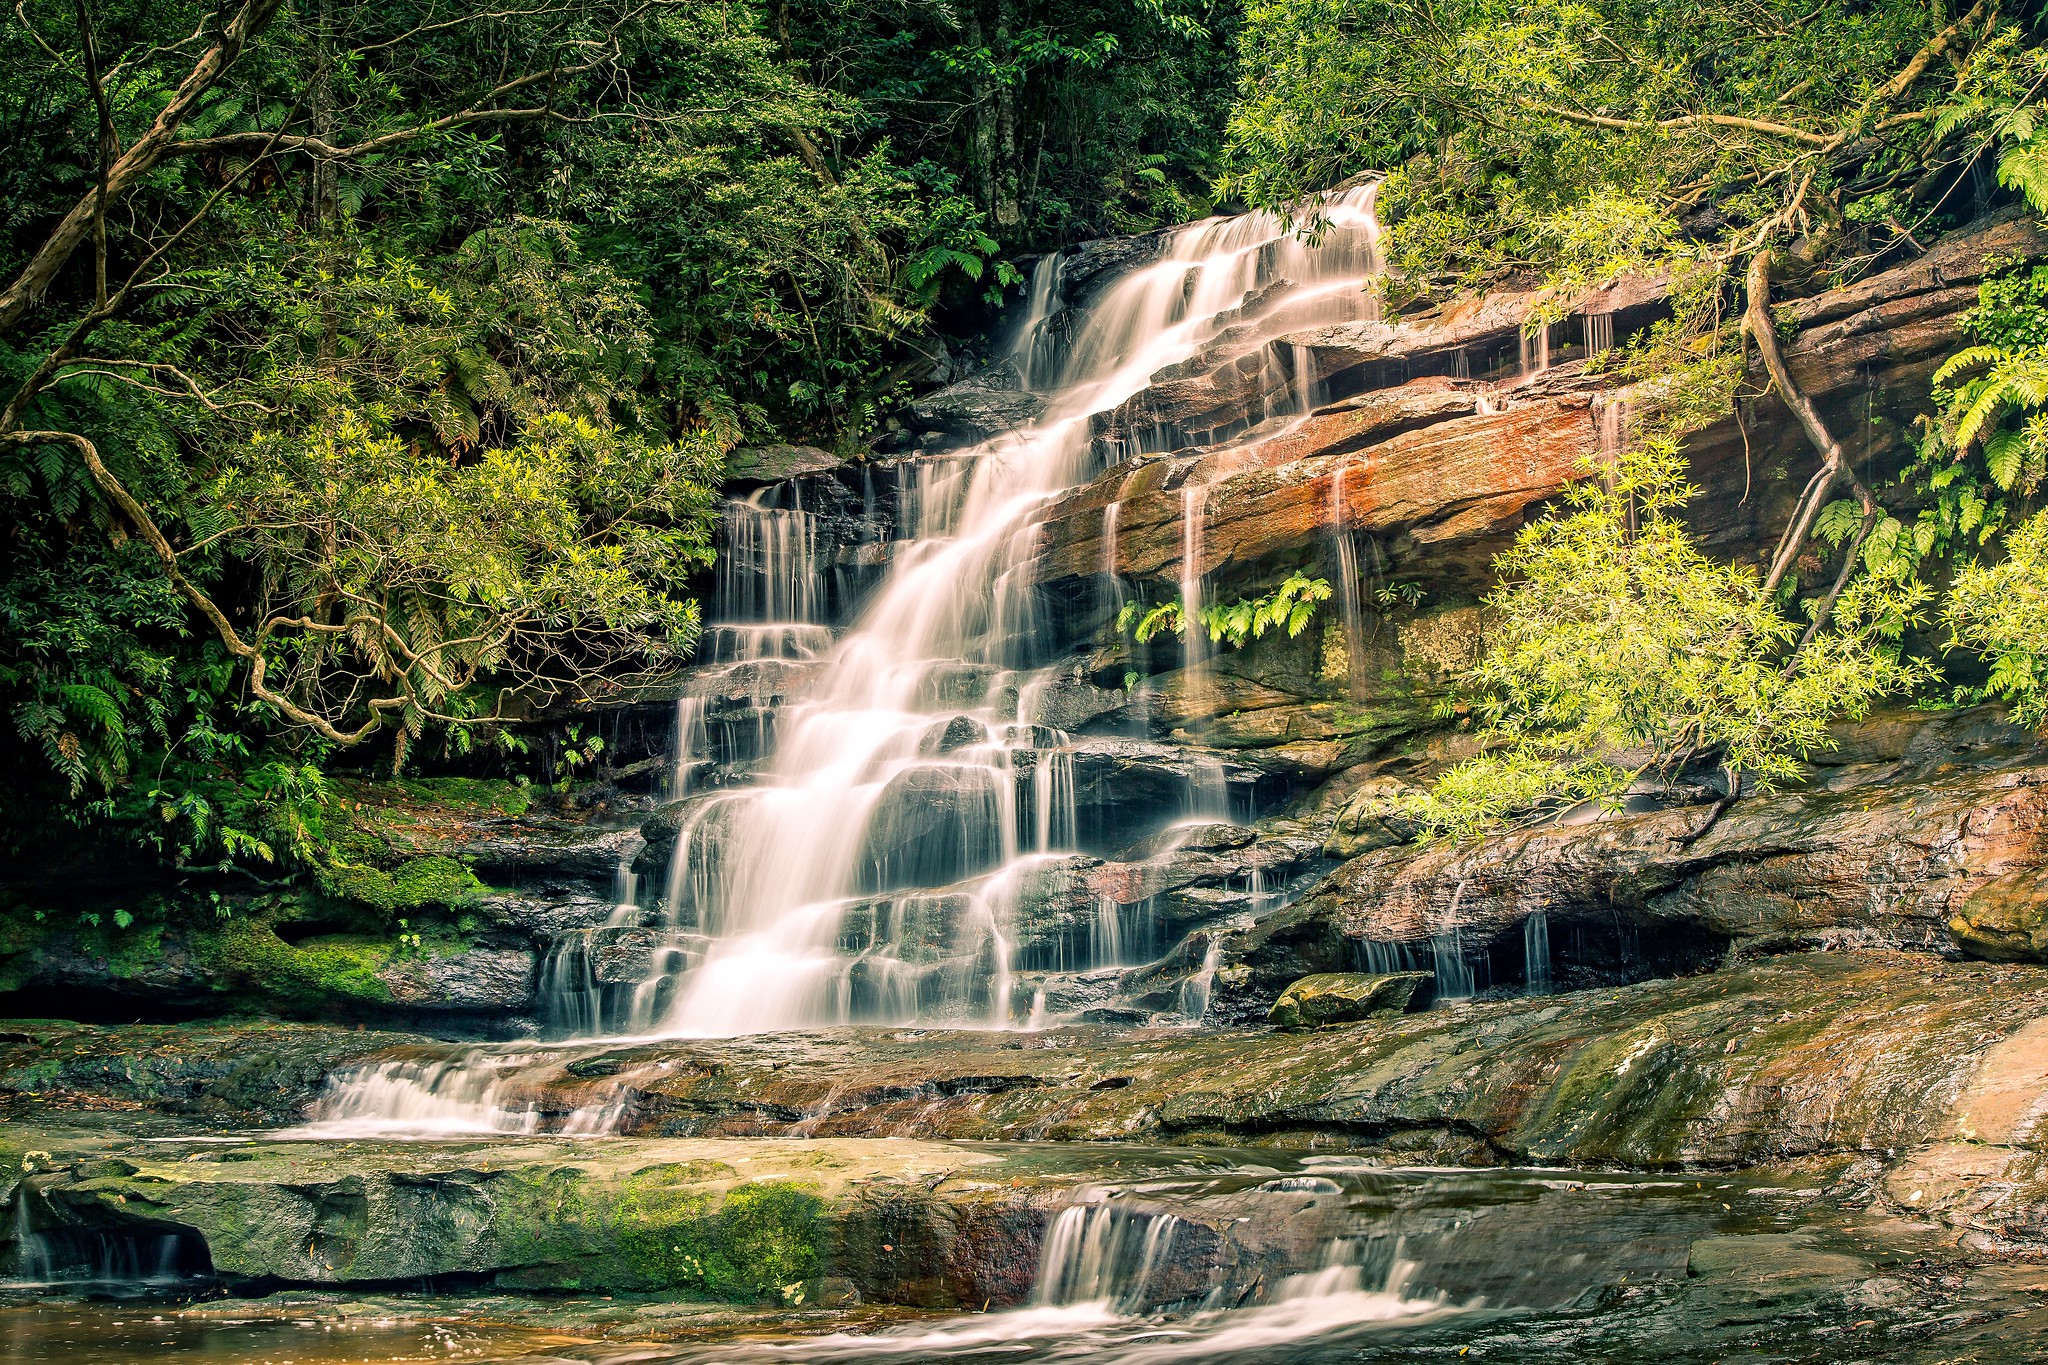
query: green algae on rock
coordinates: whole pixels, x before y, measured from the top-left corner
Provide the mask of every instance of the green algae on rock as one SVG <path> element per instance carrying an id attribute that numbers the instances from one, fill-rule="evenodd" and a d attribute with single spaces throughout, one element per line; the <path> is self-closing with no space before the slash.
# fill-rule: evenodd
<path id="1" fill-rule="evenodd" d="M 1429 973 L 1401 973 L 1377 975 L 1350 973 L 1327 973 L 1301 977 L 1286 988 L 1274 1004 L 1267 1018 L 1276 1027 L 1289 1030 L 1356 1022 L 1378 1013 L 1404 1013 L 1417 991 L 1434 981 Z"/>

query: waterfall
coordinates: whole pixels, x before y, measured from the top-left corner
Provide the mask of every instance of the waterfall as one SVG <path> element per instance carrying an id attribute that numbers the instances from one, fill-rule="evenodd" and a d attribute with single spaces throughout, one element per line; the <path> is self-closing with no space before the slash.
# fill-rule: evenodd
<path id="1" fill-rule="evenodd" d="M 1614 316 L 1611 312 L 1603 313 L 1587 313 L 1583 315 L 1584 342 L 1586 354 L 1589 359 L 1611 349 L 1614 344 Z"/>
<path id="2" fill-rule="evenodd" d="M 671 797 L 679 798 L 690 793 L 696 780 L 697 770 L 708 758 L 709 742 L 705 720 L 706 702 L 704 698 L 684 696 L 677 699 L 674 749 L 675 757 L 670 786 Z"/>
<path id="3" fill-rule="evenodd" d="M 1547 912 L 1539 910 L 1527 918 L 1523 925 L 1527 991 L 1531 994 L 1549 994 L 1552 988 L 1551 958 Z"/>
<path id="4" fill-rule="evenodd" d="M 1084 310 L 1048 327 L 1060 304 L 1058 258 L 1038 262 L 1011 357 L 1031 389 L 1048 397 L 1043 416 L 966 450 L 918 456 L 897 466 L 900 543 L 857 618 L 831 641 L 815 523 L 792 492 L 760 492 L 730 504 L 711 638 L 735 658 L 810 656 L 806 682 L 785 682 L 769 748 L 746 784 L 724 787 L 684 812 L 660 906 L 671 937 L 615 1026 L 643 1033 L 718 1036 L 847 1022 L 1012 1023 L 1015 896 L 1032 866 L 1075 848 L 1074 778 L 1066 737 L 1035 722 L 1033 681 L 1054 667 L 1060 651 L 1040 608 L 1032 568 L 1045 507 L 1101 470 L 1091 420 L 1145 390 L 1156 372 L 1194 357 L 1256 293 L 1286 279 L 1290 328 L 1355 320 L 1371 312 L 1377 245 L 1370 185 L 1333 195 L 1320 210 L 1327 226 L 1311 241 L 1265 213 L 1208 220 L 1171 232 L 1159 257 L 1110 279 Z M 927 921 L 917 959 L 845 931 L 850 917 L 874 915 L 875 897 L 968 907 Z M 1207 657 L 1200 611 L 1205 488 L 1184 489 L 1183 563 L 1190 682 L 1198 689 Z M 1299 347 L 1287 353 L 1289 407 L 1303 411 L 1317 397 L 1313 357 Z M 1199 813 L 1228 814 L 1225 772 L 1199 773 L 1189 804 Z M 1104 511 L 1104 575 L 1114 580 L 1117 511 Z"/>
<path id="5" fill-rule="evenodd" d="M 1036 1305 L 1053 1306 L 1102 1301 L 1122 1311 L 1133 1312 L 1151 1306 L 1148 1294 L 1170 1254 L 1181 1220 L 1171 1215 L 1141 1213 L 1110 1202 L 1068 1206 L 1055 1217 L 1043 1242 L 1033 1301 Z"/>
<path id="6" fill-rule="evenodd" d="M 1364 615 L 1360 587 L 1360 575 L 1355 543 L 1345 523 L 1344 488 L 1351 461 L 1341 458 L 1331 477 L 1331 504 L 1330 521 L 1337 571 L 1337 594 L 1346 653 L 1346 676 L 1348 689 L 1354 697 L 1360 693 L 1364 679 Z"/>
<path id="7" fill-rule="evenodd" d="M 802 509 L 796 484 L 787 486 L 799 505 L 786 509 L 768 505 L 773 489 L 761 489 L 725 504 L 725 549 L 719 560 L 715 608 L 722 621 L 758 623 L 815 622 L 823 608 L 822 578 L 818 569 L 815 518 Z"/>
<path id="8" fill-rule="evenodd" d="M 1540 323 L 1532 327 L 1525 326 L 1520 334 L 1519 370 L 1521 378 L 1525 380 L 1538 376 L 1549 369 L 1549 325 Z"/>
<path id="9" fill-rule="evenodd" d="M 1207 628 L 1202 620 L 1203 592 L 1202 558 L 1205 541 L 1206 487 L 1190 483 L 1182 491 L 1181 603 L 1183 622 L 1183 664 L 1187 679 L 1187 693 L 1192 704 L 1207 692 L 1206 666 L 1209 642 Z"/>
<path id="10" fill-rule="evenodd" d="M 1182 981 L 1180 991 L 1180 1010 L 1189 1022 L 1199 1024 L 1205 1019 L 1211 1001 L 1215 979 L 1221 964 L 1222 951 L 1220 939 L 1212 934 L 1206 946 L 1200 971 Z"/>

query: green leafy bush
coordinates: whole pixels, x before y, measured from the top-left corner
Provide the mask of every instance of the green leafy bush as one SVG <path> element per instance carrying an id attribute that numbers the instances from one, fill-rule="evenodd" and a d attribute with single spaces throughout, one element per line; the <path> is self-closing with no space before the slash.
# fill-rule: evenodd
<path id="1" fill-rule="evenodd" d="M 1503 582 L 1489 597 L 1488 648 L 1463 681 L 1489 752 L 1454 767 L 1404 809 L 1434 834 L 1462 838 L 1500 820 L 1537 823 L 1580 801 L 1616 799 L 1640 775 L 1710 757 L 1766 789 L 1796 776 L 1806 755 L 1832 745 L 1826 726 L 1837 716 L 1861 716 L 1878 697 L 1908 689 L 1926 676 L 1925 666 L 1901 656 L 1899 638 L 1919 617 L 1929 593 L 1916 579 L 1865 572 L 1838 599 L 1830 623 L 1800 647 L 1803 629 L 1748 566 L 1717 563 L 1701 553 L 1677 512 L 1693 494 L 1673 438 L 1646 439 L 1569 487 L 1562 508 L 1531 524 L 1495 565 Z"/>

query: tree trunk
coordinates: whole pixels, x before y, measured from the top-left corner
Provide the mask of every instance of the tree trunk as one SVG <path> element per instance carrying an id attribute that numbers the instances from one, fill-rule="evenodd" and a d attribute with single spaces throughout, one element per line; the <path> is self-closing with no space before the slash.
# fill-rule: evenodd
<path id="1" fill-rule="evenodd" d="M 985 71 L 977 69 L 969 81 L 971 112 L 969 161 L 973 172 L 976 198 L 982 210 L 994 216 L 997 204 L 996 147 L 996 80 Z M 965 9 L 964 37 L 967 48 L 977 56 L 976 67 L 986 50 L 984 30 L 978 2 Z"/>
<path id="2" fill-rule="evenodd" d="M 1021 161 L 1017 143 L 1018 101 L 1021 71 L 1015 80 L 998 81 L 995 91 L 995 167 L 992 212 L 999 233 L 1007 234 L 1018 227 L 1022 218 L 1020 201 Z M 1014 18 L 1014 0 L 996 0 L 995 52 L 999 60 L 1008 61 L 1014 56 L 1011 29 Z"/>

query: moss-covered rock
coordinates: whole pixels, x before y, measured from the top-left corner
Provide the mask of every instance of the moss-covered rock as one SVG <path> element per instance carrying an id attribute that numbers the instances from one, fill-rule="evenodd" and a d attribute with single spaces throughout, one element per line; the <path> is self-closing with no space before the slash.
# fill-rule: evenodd
<path id="1" fill-rule="evenodd" d="M 1006 1155 L 968 1147 L 916 1142 L 584 1141 L 534 1138 L 426 1144 L 284 1142 L 140 1144 L 98 1134 L 17 1126 L 9 1131 L 0 1184 L 25 1183 L 37 1228 L 156 1238 L 170 1233 L 203 1242 L 213 1271 L 230 1285 L 370 1285 L 460 1277 L 508 1289 L 663 1292 L 731 1301 L 796 1303 L 838 1279 L 838 1293 L 940 1306 L 1015 1300 L 1025 1289 L 1047 1206 L 1070 1201 L 1076 1189 L 1110 1171 L 1114 1158 L 1098 1150 Z M 900 1221 L 910 1206 L 891 1203 L 898 1219 L 886 1233 L 875 1220 L 876 1196 L 916 1190 L 914 1226 Z M 0 1265 L 18 1225 L 11 1220 L 0 1228 Z M 1024 1244 L 983 1230 L 1022 1228 Z M 49 1153 L 22 1170 L 22 1155 L 31 1148 Z"/>
<path id="2" fill-rule="evenodd" d="M 254 989 L 270 997 L 295 1001 L 302 1009 L 325 1003 L 387 1004 L 392 998 L 389 988 L 379 975 L 395 954 L 394 943 L 356 936 L 315 937 L 295 944 L 283 941 L 271 926 L 255 921 L 239 921 L 194 939 L 194 952 L 213 969 L 215 991 Z"/>
<path id="3" fill-rule="evenodd" d="M 428 908 L 457 908 L 475 903 L 487 889 L 464 865 L 447 856 L 431 855 L 410 859 L 388 871 L 362 864 L 343 865 L 326 876 L 332 891 L 345 899 L 389 914 Z"/>
<path id="4" fill-rule="evenodd" d="M 1405 1012 L 1416 993 L 1434 981 L 1429 973 L 1400 973 L 1377 975 L 1346 973 L 1323 973 L 1300 978 L 1283 991 L 1268 1014 L 1269 1022 L 1281 1029 L 1302 1029 L 1356 1022 L 1375 1014 Z"/>
<path id="5" fill-rule="evenodd" d="M 1996 961 L 2048 961 L 2048 865 L 2019 870 L 1990 880 L 1966 897 L 1948 925 L 1960 945 L 1973 956 Z"/>

